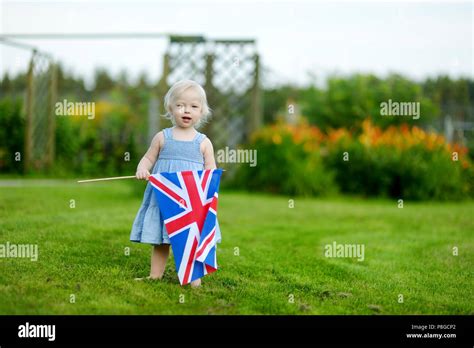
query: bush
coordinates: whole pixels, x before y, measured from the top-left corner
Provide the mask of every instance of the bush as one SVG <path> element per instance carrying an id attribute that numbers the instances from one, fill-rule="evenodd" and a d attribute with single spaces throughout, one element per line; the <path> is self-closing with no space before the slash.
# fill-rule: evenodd
<path id="1" fill-rule="evenodd" d="M 384 130 L 374 125 L 367 119 L 359 126 L 360 133 L 354 134 L 343 128 L 330 130 L 324 135 L 319 129 L 304 122 L 296 126 L 287 125 L 280 123 L 266 127 L 254 134 L 250 147 L 257 150 L 258 160 L 256 167 L 241 166 L 238 171 L 234 185 L 238 187 L 253 190 L 295 195 L 323 195 L 339 190 L 346 193 L 417 200 L 436 200 L 459 199 L 474 196 L 474 171 L 465 147 L 446 143 L 443 137 L 434 133 L 428 133 L 417 127 L 399 126 L 391 126 Z M 457 160 L 453 160 L 453 153 L 457 154 Z"/>
<path id="2" fill-rule="evenodd" d="M 22 106 L 21 99 L 11 99 L 5 98 L 0 101 L 0 169 L 2 173 L 9 172 L 17 172 L 19 173 L 23 171 L 23 161 L 15 161 L 16 152 L 23 156 L 24 144 L 24 134 L 25 124 L 24 119 L 22 116 Z"/>
<path id="3" fill-rule="evenodd" d="M 398 127 L 390 127 L 384 131 L 372 125 L 367 119 L 362 126 L 362 133 L 357 137 L 346 134 L 344 138 L 340 138 L 329 144 L 329 152 L 325 164 L 336 172 L 336 181 L 342 192 L 353 193 L 360 193 L 370 196 L 384 196 L 398 198 L 420 200 L 430 200 L 458 199 L 468 196 L 472 196 L 472 187 L 469 178 L 472 174 L 472 167 L 466 155 L 468 150 L 460 146 L 447 144 L 442 136 L 432 133 L 427 133 L 416 127 L 409 128 L 405 125 Z M 456 151 L 459 160 L 453 161 L 453 155 Z M 348 161 L 343 158 L 344 153 L 349 156 Z"/>
<path id="4" fill-rule="evenodd" d="M 112 176 L 130 174 L 134 174 L 139 155 L 135 143 L 136 124 L 127 105 L 112 103 L 105 101 L 96 102 L 95 118 L 90 120 L 83 116 L 75 116 L 59 117 L 57 124 L 57 155 L 58 165 L 67 166 L 70 171 L 82 175 L 91 175 Z M 126 153 L 131 159 L 126 158 Z"/>
<path id="5" fill-rule="evenodd" d="M 358 74 L 353 74 L 348 76 L 333 75 L 328 77 L 326 86 L 322 88 L 312 86 L 304 90 L 300 100 L 303 114 L 307 115 L 311 123 L 326 131 L 330 128 L 348 127 L 352 129 L 359 126 L 364 119 L 370 118 L 372 122 L 383 128 L 393 125 L 399 125 L 403 123 L 422 124 L 432 124 L 435 119 L 439 118 L 440 112 L 440 106 L 436 104 L 434 96 L 428 97 L 423 93 L 422 85 L 397 74 L 392 74 L 382 79 L 374 75 Z M 400 102 L 420 102 L 421 118 L 414 120 L 410 117 L 380 117 L 382 101 L 387 103 L 389 99 Z"/>
<path id="6" fill-rule="evenodd" d="M 244 188 L 255 191 L 262 191 L 293 195 L 324 195 L 336 191 L 332 173 L 324 168 L 321 155 L 324 151 L 317 140 L 323 136 L 316 127 L 312 127 L 305 124 L 297 126 L 290 126 L 280 123 L 264 128 L 253 136 L 249 147 L 257 152 L 257 163 L 256 167 L 250 167 L 246 164 L 239 166 L 233 186 Z"/>

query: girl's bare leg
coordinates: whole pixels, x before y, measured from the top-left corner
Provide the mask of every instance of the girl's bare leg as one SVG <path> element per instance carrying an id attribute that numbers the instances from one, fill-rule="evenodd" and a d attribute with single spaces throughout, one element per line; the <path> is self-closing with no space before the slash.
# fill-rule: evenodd
<path id="1" fill-rule="evenodd" d="M 154 279 L 161 279 L 163 276 L 165 270 L 167 259 L 169 255 L 169 244 L 163 244 L 161 245 L 155 245 L 152 250 L 150 275 L 149 278 Z"/>
<path id="2" fill-rule="evenodd" d="M 152 248 L 151 260 L 151 264 L 150 275 L 146 279 L 161 279 L 163 276 L 165 270 L 167 259 L 169 255 L 169 249 L 170 245 L 166 244 L 156 245 Z M 201 279 L 198 279 L 191 282 L 191 287 L 201 287 Z M 136 280 L 142 280 L 146 278 L 136 278 Z"/>
<path id="3" fill-rule="evenodd" d="M 167 259 L 169 255 L 169 249 L 170 245 L 164 244 L 158 245 L 153 247 L 151 259 L 151 268 L 150 272 L 149 279 L 161 279 L 164 273 Z M 201 279 L 198 279 L 191 282 L 191 287 L 201 287 Z"/>
<path id="4" fill-rule="evenodd" d="M 150 276 L 143 278 L 135 278 L 135 280 L 139 281 L 147 279 L 161 279 L 163 276 L 166 264 L 167 259 L 169 255 L 169 244 L 163 244 L 161 245 L 157 245 L 153 246 L 151 256 L 151 261 Z"/>

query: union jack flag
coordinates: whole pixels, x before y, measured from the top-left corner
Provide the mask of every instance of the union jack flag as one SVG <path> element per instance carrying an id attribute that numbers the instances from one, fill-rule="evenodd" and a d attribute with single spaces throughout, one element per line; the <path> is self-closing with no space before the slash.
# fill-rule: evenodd
<path id="1" fill-rule="evenodd" d="M 176 265 L 176 269 L 181 285 L 187 284 L 217 270 L 216 245 L 217 207 L 219 186 L 222 169 L 213 169 L 211 170 L 168 172 L 161 172 L 150 176 L 149 181 L 156 191 L 158 203 L 171 243 Z"/>

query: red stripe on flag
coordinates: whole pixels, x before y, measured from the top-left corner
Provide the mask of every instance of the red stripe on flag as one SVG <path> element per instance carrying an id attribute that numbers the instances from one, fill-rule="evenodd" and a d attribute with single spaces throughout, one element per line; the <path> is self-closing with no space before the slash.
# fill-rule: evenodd
<path id="1" fill-rule="evenodd" d="M 154 177 L 150 175 L 149 179 L 151 182 L 165 192 L 173 198 L 183 206 L 186 207 L 186 200 L 181 197 L 173 191 L 171 190 L 161 182 Z"/>
<path id="2" fill-rule="evenodd" d="M 210 204 L 210 208 L 214 209 L 213 210 L 217 212 L 217 208 L 218 198 L 215 196 L 214 195 L 213 199 Z"/>
<path id="3" fill-rule="evenodd" d="M 192 264 L 195 262 L 195 254 L 198 243 L 196 238 L 194 238 L 193 244 L 191 250 L 186 267 L 186 270 L 183 279 L 183 284 L 186 284 L 190 282 L 190 280 L 188 280 L 188 277 L 190 277 L 190 273 Z"/>
<path id="4" fill-rule="evenodd" d="M 213 267 L 207 264 L 205 264 L 206 269 L 207 273 L 211 273 L 217 270 L 216 269 L 216 268 Z"/>
<path id="5" fill-rule="evenodd" d="M 214 238 L 215 230 L 208 236 L 207 240 L 201 247 L 198 253 L 197 252 L 196 258 L 199 258 L 203 253 L 206 248 L 210 243 L 213 239 Z"/>
<path id="6" fill-rule="evenodd" d="M 172 221 L 167 222 L 165 225 L 169 236 L 170 236 L 177 231 L 195 222 L 195 219 L 192 212 L 190 212 Z"/>
<path id="7" fill-rule="evenodd" d="M 202 190 L 204 191 L 207 181 L 208 178 L 210 173 L 210 170 L 205 170 L 204 172 L 204 176 L 201 183 Z"/>
<path id="8" fill-rule="evenodd" d="M 196 184 L 196 180 L 194 179 L 193 172 L 189 171 L 190 172 L 183 172 L 183 180 L 185 184 L 191 204 L 191 208 L 195 217 L 199 232 L 201 233 L 204 223 L 208 207 L 202 205 L 201 197 L 197 188 Z"/>

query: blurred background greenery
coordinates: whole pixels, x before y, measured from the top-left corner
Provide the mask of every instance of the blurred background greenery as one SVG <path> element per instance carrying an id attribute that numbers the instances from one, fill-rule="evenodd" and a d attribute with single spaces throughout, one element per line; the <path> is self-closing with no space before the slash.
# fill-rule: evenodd
<path id="1" fill-rule="evenodd" d="M 372 75 L 355 74 L 344 76 L 336 75 L 329 77 L 325 86 L 312 85 L 305 87 L 287 85 L 262 91 L 263 109 L 263 124 L 238 148 L 258 150 L 257 167 L 251 167 L 246 163 L 233 165 L 237 174 L 223 184 L 234 188 L 256 190 L 295 195 L 323 195 L 337 192 L 416 199 L 459 199 L 473 196 L 473 168 L 472 164 L 474 145 L 472 131 L 454 132 L 450 142 L 445 135 L 447 122 L 472 120 L 474 107 L 474 81 L 465 78 L 453 79 L 445 75 L 416 82 L 395 73 L 383 78 Z M 139 159 L 146 150 L 149 141 L 147 117 L 152 86 L 143 75 L 134 83 L 130 83 L 125 72 L 115 79 L 104 69 L 96 70 L 94 88 L 86 88 L 83 80 L 68 73 L 59 65 L 57 73 L 58 101 L 95 101 L 95 118 L 92 122 L 83 116 L 57 116 L 56 121 L 55 160 L 53 166 L 45 170 L 30 169 L 25 174 L 24 161 L 16 161 L 14 154 L 23 151 L 25 138 L 25 111 L 23 105 L 26 75 L 3 76 L 0 85 L 0 167 L 2 174 L 60 177 L 126 175 L 134 172 Z M 389 100 L 420 102 L 420 119 L 405 116 L 387 117 L 380 116 L 380 104 Z M 172 125 L 163 119 L 162 128 Z"/>

